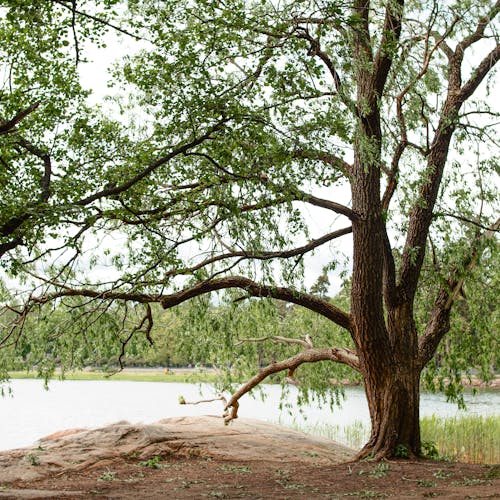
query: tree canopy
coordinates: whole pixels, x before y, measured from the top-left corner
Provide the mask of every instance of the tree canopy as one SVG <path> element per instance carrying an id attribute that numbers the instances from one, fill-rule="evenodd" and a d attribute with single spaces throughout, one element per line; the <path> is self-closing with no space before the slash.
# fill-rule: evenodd
<path id="1" fill-rule="evenodd" d="M 193 300 L 193 307 L 210 305 L 209 293 L 227 291 L 215 303 L 233 303 L 225 330 L 214 328 L 211 343 L 235 347 L 230 325 L 237 322 L 235 311 L 257 298 L 278 300 L 310 310 L 343 331 L 344 335 L 318 336 L 312 331 L 256 336 L 251 330 L 239 348 L 273 339 L 295 350 L 263 367 L 228 401 L 226 421 L 237 417 L 239 397 L 273 373 L 286 370 L 293 377 L 300 365 L 324 361 L 345 364 L 364 380 L 372 421 L 372 436 L 360 455 L 390 456 L 402 445 L 412 454 L 420 453 L 418 402 L 421 371 L 432 361 L 427 382 L 433 384 L 439 371 L 454 382 L 479 358 L 482 376 L 489 376 L 498 348 L 494 334 L 480 317 L 486 306 L 499 321 L 494 301 L 469 306 L 481 285 L 492 294 L 497 283 L 494 271 L 498 252 L 498 174 L 497 113 L 490 93 L 500 52 L 496 20 L 500 3 L 488 1 L 250 1 L 78 2 L 48 0 L 39 2 L 3 1 L 1 58 L 6 77 L 1 102 L 2 203 L 0 213 L 1 259 L 11 274 L 20 274 L 32 290 L 22 306 L 6 308 L 13 319 L 3 332 L 2 346 L 18 345 L 28 313 L 55 301 L 91 305 L 84 318 L 98 317 L 115 302 L 131 305 L 113 309 L 119 317 L 143 307 L 143 316 L 127 330 L 122 346 L 136 335 L 150 335 L 154 320 L 151 303 L 168 309 Z M 102 108 L 91 106 L 77 76 L 86 53 L 96 50 L 111 33 L 133 43 L 134 50 L 122 57 L 109 75 L 112 96 Z M 347 255 L 346 301 L 332 301 L 323 293 L 328 273 L 340 268 Z M 314 264 L 324 277 L 309 293 L 310 270 Z M 455 346 L 482 353 L 463 362 Z M 469 321 L 466 329 L 451 315 L 454 306 Z M 436 354 L 445 336 L 445 354 Z M 191 342 L 204 338 L 197 329 Z"/>

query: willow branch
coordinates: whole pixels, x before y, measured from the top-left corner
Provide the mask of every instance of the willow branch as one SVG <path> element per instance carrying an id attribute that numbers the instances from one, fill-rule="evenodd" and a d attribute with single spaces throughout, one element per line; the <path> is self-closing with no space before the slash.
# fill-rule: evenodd
<path id="1" fill-rule="evenodd" d="M 313 344 L 311 339 L 309 335 L 306 335 L 303 340 L 301 339 L 292 338 L 280 336 L 274 335 L 276 336 L 269 336 L 257 338 L 247 338 L 239 339 L 235 344 L 236 346 L 241 345 L 245 343 L 259 343 L 264 342 L 269 340 L 275 343 L 281 343 L 296 344 L 301 346 L 305 349 L 313 348 Z"/>
<path id="2" fill-rule="evenodd" d="M 262 369 L 234 393 L 229 400 L 225 408 L 226 412 L 224 416 L 224 420 L 226 424 L 238 417 L 237 413 L 239 405 L 239 399 L 258 385 L 270 375 L 286 370 L 293 373 L 299 366 L 305 363 L 313 363 L 321 361 L 332 361 L 345 364 L 358 371 L 359 371 L 359 361 L 357 356 L 352 350 L 341 348 L 310 348 L 291 357 L 285 360 L 271 364 Z"/>
<path id="3" fill-rule="evenodd" d="M 475 237 L 471 244 L 470 252 L 465 257 L 461 267 L 462 271 L 457 268 L 453 269 L 450 274 L 447 281 L 447 286 L 443 286 L 438 292 L 430 318 L 425 327 L 424 333 L 419 340 L 419 361 L 423 367 L 431 359 L 443 337 L 449 331 L 450 325 L 450 315 L 452 307 L 456 299 L 461 292 L 465 281 L 466 274 L 471 272 L 480 260 L 481 254 L 481 245 L 485 240 L 493 237 L 494 233 L 498 231 L 500 227 L 500 219 L 498 219 L 488 230 L 481 232 L 477 232 Z"/>
<path id="4" fill-rule="evenodd" d="M 174 158 L 187 152 L 193 148 L 212 138 L 212 136 L 215 132 L 220 131 L 228 120 L 224 119 L 213 126 L 202 135 L 182 145 L 178 146 L 169 153 L 153 162 L 136 175 L 127 181 L 117 186 L 110 187 L 93 194 L 76 202 L 75 205 L 81 206 L 85 206 L 96 200 L 106 197 L 117 195 L 127 190 L 145 178 L 159 168 L 167 163 Z"/>
<path id="5" fill-rule="evenodd" d="M 288 288 L 268 286 L 259 284 L 245 277 L 239 276 L 230 276 L 221 278 L 210 280 L 200 282 L 193 286 L 169 295 L 163 295 L 160 299 L 160 303 L 164 309 L 173 307 L 195 297 L 200 296 L 215 291 L 232 288 L 238 288 L 243 289 L 251 296 L 273 298 L 296 304 L 318 313 L 336 323 L 349 331 L 352 329 L 352 321 L 350 315 L 330 303 L 315 296 Z"/>

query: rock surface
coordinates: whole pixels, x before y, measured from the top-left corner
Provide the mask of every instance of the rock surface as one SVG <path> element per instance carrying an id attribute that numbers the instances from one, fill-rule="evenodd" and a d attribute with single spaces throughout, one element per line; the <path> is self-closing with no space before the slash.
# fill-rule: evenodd
<path id="1" fill-rule="evenodd" d="M 184 417 L 165 419 L 152 424 L 135 425 L 125 422 L 120 422 L 101 428 L 88 430 L 76 429 L 59 432 L 41 439 L 38 447 L 26 448 L 0 452 L 0 483 L 8 483 L 19 480 L 27 481 L 74 471 L 87 470 L 104 466 L 124 457 L 132 457 L 145 460 L 155 455 L 195 456 L 227 460 L 258 461 L 264 459 L 279 462 L 307 462 L 324 465 L 342 463 L 352 457 L 352 450 L 329 440 L 310 436 L 294 430 L 256 420 L 239 418 L 233 425 L 223 426 L 220 417 L 207 416 L 203 417 Z"/>

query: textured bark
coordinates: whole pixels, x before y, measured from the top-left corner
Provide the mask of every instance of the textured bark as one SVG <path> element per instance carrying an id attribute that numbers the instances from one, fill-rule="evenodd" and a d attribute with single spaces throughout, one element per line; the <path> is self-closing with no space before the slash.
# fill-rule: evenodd
<path id="1" fill-rule="evenodd" d="M 386 372 L 365 377 L 365 389 L 369 406 L 372 429 L 370 439 L 359 454 L 358 458 L 372 457 L 378 459 L 398 455 L 412 457 L 420 455 L 419 400 L 419 390 L 420 370 L 404 366 L 396 370 L 390 366 Z"/>

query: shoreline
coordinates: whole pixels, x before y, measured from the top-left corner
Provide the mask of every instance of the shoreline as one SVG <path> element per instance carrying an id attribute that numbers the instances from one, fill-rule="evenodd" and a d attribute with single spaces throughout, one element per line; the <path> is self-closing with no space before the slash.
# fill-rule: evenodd
<path id="1" fill-rule="evenodd" d="M 178 368 L 144 367 L 127 367 L 122 370 L 108 373 L 101 370 L 89 368 L 62 373 L 59 369 L 48 380 L 93 380 L 110 381 L 117 380 L 124 381 L 176 383 L 213 383 L 217 380 L 218 370 L 214 368 L 196 368 L 182 367 Z M 474 389 L 478 390 L 495 391 L 500 390 L 500 375 L 496 375 L 488 384 L 474 377 L 471 381 L 464 379 L 463 384 L 467 390 Z M 13 371 L 8 374 L 11 379 L 36 379 L 43 380 L 43 377 L 39 377 L 35 372 L 23 371 Z M 346 380 L 331 379 L 332 385 L 341 385 L 347 387 L 362 387 L 363 383 Z"/>

